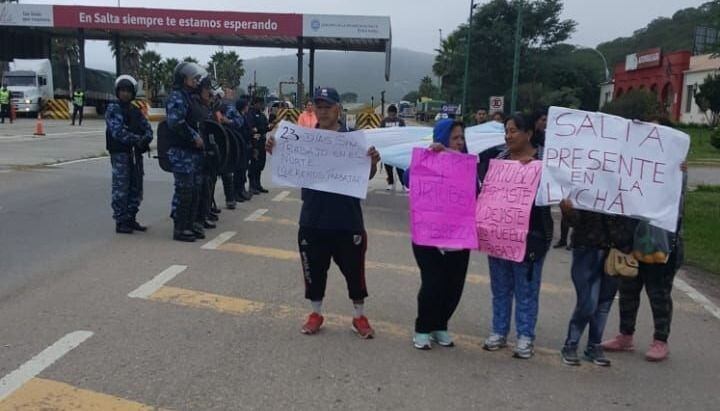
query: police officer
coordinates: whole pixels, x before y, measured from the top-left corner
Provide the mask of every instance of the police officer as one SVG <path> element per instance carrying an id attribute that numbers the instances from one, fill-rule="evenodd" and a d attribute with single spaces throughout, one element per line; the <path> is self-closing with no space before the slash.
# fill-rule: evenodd
<path id="1" fill-rule="evenodd" d="M 6 85 L 3 84 L 0 90 L 0 123 L 5 123 L 5 116 L 9 116 L 11 96 L 9 91 L 7 89 Z M 12 117 L 11 120 L 12 123 Z"/>
<path id="2" fill-rule="evenodd" d="M 249 97 L 243 96 L 235 103 L 235 107 L 240 116 L 240 135 L 242 140 L 243 148 L 241 151 L 241 156 L 234 173 L 234 180 L 236 199 L 237 202 L 243 202 L 251 200 L 253 194 L 246 189 L 246 184 L 248 177 L 248 171 L 253 148 L 252 132 L 249 125 Z"/>
<path id="3" fill-rule="evenodd" d="M 196 101 L 201 120 L 200 127 L 200 134 L 204 141 L 204 149 L 200 173 L 201 177 L 199 206 L 195 219 L 194 229 L 196 235 L 206 228 L 212 229 L 217 227 L 212 221 L 217 221 L 219 210 L 215 209 L 213 200 L 214 192 L 214 183 L 217 179 L 217 153 L 212 150 L 212 146 L 204 130 L 204 122 L 207 120 L 214 120 L 213 101 L 213 95 L 214 91 L 210 78 L 207 75 L 200 80 L 198 92 L 193 97 Z"/>
<path id="4" fill-rule="evenodd" d="M 85 104 L 85 95 L 84 91 L 80 89 L 76 89 L 73 94 L 73 112 L 72 121 L 71 125 L 75 126 L 75 120 L 77 115 L 79 114 L 79 126 L 83 125 L 82 124 L 83 118 L 83 108 Z"/>
<path id="5" fill-rule="evenodd" d="M 112 201 L 113 217 L 116 222 L 116 232 L 129 234 L 138 231 L 144 232 L 148 228 L 139 224 L 136 219 L 143 192 L 143 162 L 142 155 L 149 150 L 149 145 L 153 138 L 153 130 L 149 123 L 140 110 L 131 104 L 136 95 L 137 83 L 135 79 L 128 75 L 121 75 L 115 81 L 115 91 L 118 101 L 109 104 L 106 113 L 106 148 L 110 154 L 112 169 Z"/>
<path id="6" fill-rule="evenodd" d="M 201 230 L 197 230 L 194 221 L 199 208 L 199 191 L 202 181 L 202 168 L 204 143 L 200 133 L 200 123 L 204 120 L 198 106 L 193 102 L 192 93 L 197 91 L 201 80 L 207 76 L 207 72 L 198 64 L 189 62 L 182 62 L 176 66 L 173 76 L 173 89 L 168 98 L 166 104 L 167 123 L 169 135 L 170 147 L 167 152 L 167 156 L 170 163 L 174 178 L 176 207 L 173 214 L 174 222 L 173 240 L 191 242 L 204 236 Z"/>
<path id="7" fill-rule="evenodd" d="M 215 104 L 213 108 L 214 112 L 219 123 L 235 132 L 235 135 L 241 137 L 237 144 L 244 145 L 242 134 L 242 129 L 245 123 L 245 119 L 236 109 L 235 104 L 231 104 L 224 101 L 224 93 L 221 89 L 217 89 L 215 93 Z M 238 195 L 235 191 L 235 172 L 227 172 L 220 175 L 223 184 L 223 188 L 226 199 L 226 207 L 231 210 L 235 209 Z M 245 151 L 245 147 L 241 147 L 241 154 Z M 239 163 L 242 159 L 235 159 Z M 239 174 L 236 178 L 242 178 Z"/>
<path id="8" fill-rule="evenodd" d="M 253 133 L 253 153 L 250 161 L 249 176 L 249 182 L 251 194 L 269 193 L 261 184 L 261 174 L 265 166 L 266 158 L 265 146 L 266 138 L 266 134 L 269 130 L 269 122 L 264 113 L 264 100 L 260 97 L 255 97 L 249 113 L 250 127 Z"/>

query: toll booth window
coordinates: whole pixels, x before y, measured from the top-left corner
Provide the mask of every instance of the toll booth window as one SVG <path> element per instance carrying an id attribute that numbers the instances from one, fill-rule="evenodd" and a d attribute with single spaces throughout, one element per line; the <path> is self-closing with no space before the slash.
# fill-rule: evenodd
<path id="1" fill-rule="evenodd" d="M 41 76 L 40 78 L 39 76 L 39 85 L 42 86 L 43 86 L 47 85 L 47 81 L 46 77 Z"/>

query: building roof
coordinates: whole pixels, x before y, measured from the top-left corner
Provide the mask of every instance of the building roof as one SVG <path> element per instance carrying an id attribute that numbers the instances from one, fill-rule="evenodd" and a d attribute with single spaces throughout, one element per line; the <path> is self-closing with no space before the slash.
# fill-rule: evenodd
<path id="1" fill-rule="evenodd" d="M 687 73 L 699 72 L 720 70 L 720 56 L 713 57 L 713 54 L 705 54 L 703 55 L 692 56 L 690 62 L 689 69 L 684 72 Z"/>

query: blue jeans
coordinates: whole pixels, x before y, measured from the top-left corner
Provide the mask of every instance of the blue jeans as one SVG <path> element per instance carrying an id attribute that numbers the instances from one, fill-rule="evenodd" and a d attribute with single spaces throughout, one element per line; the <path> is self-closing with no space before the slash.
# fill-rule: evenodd
<path id="1" fill-rule="evenodd" d="M 544 257 L 532 263 L 528 262 L 519 263 L 507 260 L 492 257 L 488 257 L 490 273 L 492 295 L 493 319 L 492 323 L 493 333 L 505 336 L 509 333 L 512 310 L 513 296 L 515 300 L 515 318 L 517 337 L 524 337 L 534 340 L 539 306 L 539 294 Z"/>
<path id="2" fill-rule="evenodd" d="M 577 301 L 576 306 L 569 323 L 568 333 L 565 345 L 569 347 L 577 347 L 586 327 L 589 327 L 588 346 L 600 344 L 611 306 L 618 287 L 617 279 L 609 276 L 604 272 L 604 265 L 607 252 L 603 249 L 579 247 L 573 250 L 573 258 L 571 272 L 572 280 L 575 287 Z"/>

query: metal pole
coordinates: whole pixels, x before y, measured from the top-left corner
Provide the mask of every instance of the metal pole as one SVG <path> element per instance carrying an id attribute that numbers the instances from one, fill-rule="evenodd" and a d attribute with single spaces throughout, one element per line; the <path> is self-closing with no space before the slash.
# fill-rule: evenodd
<path id="1" fill-rule="evenodd" d="M 298 37 L 298 51 L 297 56 L 298 60 L 297 71 L 297 86 L 296 91 L 295 106 L 300 107 L 303 96 L 303 87 L 302 83 L 303 77 L 303 41 L 302 37 Z"/>
<path id="2" fill-rule="evenodd" d="M 515 40 L 514 61 L 513 66 L 512 89 L 511 94 L 511 107 L 510 112 L 513 113 L 516 111 L 518 88 L 519 69 L 520 59 L 520 49 L 522 29 L 522 10 L 523 2 L 521 0 L 517 2 L 517 10 L 518 14 L 516 27 Z"/>
<path id="3" fill-rule="evenodd" d="M 308 93 L 310 94 L 310 98 L 314 97 L 315 83 L 314 79 L 315 73 L 315 49 L 312 45 L 310 49 L 309 64 L 309 84 Z"/>
<path id="4" fill-rule="evenodd" d="M 600 51 L 594 48 L 589 48 L 601 57 L 604 65 L 605 75 L 605 82 L 609 82 L 610 78 L 609 70 L 606 58 L 605 57 Z"/>
<path id="5" fill-rule="evenodd" d="M 464 72 L 463 89 L 463 93 L 461 111 L 461 117 L 466 112 L 467 98 L 468 81 L 470 49 L 473 10 L 475 6 L 474 1 L 475 0 L 471 0 L 470 5 L 470 11 L 467 31 L 466 38 L 466 48 L 465 65 Z"/>
<path id="6" fill-rule="evenodd" d="M 80 69 L 79 78 L 80 86 L 79 84 L 80 89 L 84 91 L 86 89 L 85 62 L 85 38 L 84 29 L 78 29 L 78 40 L 77 38 L 79 49 L 79 57 Z"/>

